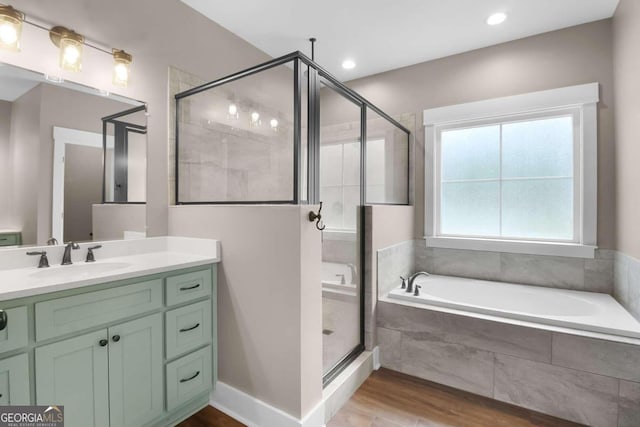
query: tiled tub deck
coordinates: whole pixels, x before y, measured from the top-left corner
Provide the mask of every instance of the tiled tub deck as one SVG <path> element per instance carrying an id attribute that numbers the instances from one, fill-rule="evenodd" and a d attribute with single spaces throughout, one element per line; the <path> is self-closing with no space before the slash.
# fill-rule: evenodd
<path id="1" fill-rule="evenodd" d="M 449 309 L 418 306 L 412 303 L 392 301 L 383 296 L 377 304 L 377 342 L 380 349 L 380 362 L 383 367 L 584 424 L 600 427 L 640 427 L 640 340 L 538 325 L 515 320 L 500 319 L 478 314 L 466 314 Z"/>

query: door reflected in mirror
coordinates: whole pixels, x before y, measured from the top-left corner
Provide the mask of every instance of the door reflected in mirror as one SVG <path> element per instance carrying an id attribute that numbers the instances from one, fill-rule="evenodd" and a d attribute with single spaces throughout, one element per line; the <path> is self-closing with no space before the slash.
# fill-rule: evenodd
<path id="1" fill-rule="evenodd" d="M 0 248 L 13 247 L 17 245 L 44 245 L 53 238 L 58 242 L 122 239 L 128 237 L 143 237 L 146 229 L 146 107 L 142 102 L 104 93 L 99 90 L 69 82 L 53 83 L 38 73 L 0 63 Z"/>

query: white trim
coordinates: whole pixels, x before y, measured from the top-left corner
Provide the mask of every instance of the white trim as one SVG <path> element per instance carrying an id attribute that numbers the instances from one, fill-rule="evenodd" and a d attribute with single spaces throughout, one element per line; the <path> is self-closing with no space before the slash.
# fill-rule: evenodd
<path id="1" fill-rule="evenodd" d="M 580 85 L 510 96 L 448 106 L 425 110 L 423 114 L 424 126 L 459 122 L 536 111 L 589 104 L 599 103 L 599 83 L 593 83 Z"/>
<path id="2" fill-rule="evenodd" d="M 378 370 L 381 368 L 380 357 L 380 351 L 379 346 L 377 346 L 372 350 L 373 360 L 373 370 Z"/>
<path id="3" fill-rule="evenodd" d="M 298 419 L 264 402 L 220 381 L 218 381 L 210 397 L 210 405 L 223 412 L 249 427 L 323 427 L 325 411 L 324 404 L 324 400 L 320 401 L 303 419 Z"/>
<path id="4" fill-rule="evenodd" d="M 425 142 L 425 170 L 432 173 L 425 173 L 425 234 L 428 246 L 462 249 L 539 254 L 592 258 L 597 242 L 597 103 L 599 99 L 599 83 L 591 83 L 581 85 L 456 105 L 424 110 Z M 444 127 L 468 122 L 485 120 L 506 121 L 515 116 L 530 114 L 551 113 L 551 110 L 559 111 L 570 108 L 578 113 L 574 120 L 578 122 L 578 149 L 574 149 L 574 162 L 580 163 L 575 171 L 575 185 L 574 190 L 577 213 L 574 217 L 575 241 L 562 243 L 534 242 L 510 240 L 471 238 L 461 238 L 438 235 L 438 176 L 439 170 L 437 144 L 439 131 Z"/>
<path id="5" fill-rule="evenodd" d="M 66 144 L 78 145 L 99 148 L 103 148 L 102 134 L 54 126 L 53 131 L 54 148 L 53 161 L 52 202 L 52 228 L 51 237 L 63 243 L 64 229 L 64 164 L 65 148 Z M 113 146 L 113 137 L 109 136 L 107 140 L 107 146 Z"/>
<path id="6" fill-rule="evenodd" d="M 526 254 L 570 257 L 581 258 L 594 258 L 597 247 L 591 245 L 564 243 L 546 242 L 502 240 L 448 237 L 437 237 L 427 236 L 425 238 L 427 247 L 484 251 Z"/>
<path id="7" fill-rule="evenodd" d="M 351 397 L 371 374 L 373 370 L 373 353 L 368 351 L 364 351 L 323 390 L 323 400 L 325 404 L 325 410 L 324 419 L 327 424 L 343 406 L 348 402 Z"/>

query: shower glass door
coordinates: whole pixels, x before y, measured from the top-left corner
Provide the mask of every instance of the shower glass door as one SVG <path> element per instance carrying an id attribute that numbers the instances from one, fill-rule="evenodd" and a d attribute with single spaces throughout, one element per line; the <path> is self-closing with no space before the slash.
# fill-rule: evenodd
<path id="1" fill-rule="evenodd" d="M 362 312 L 361 297 L 362 287 L 361 260 L 362 236 L 361 217 L 363 197 L 361 172 L 363 158 L 361 120 L 362 105 L 321 77 L 319 90 L 320 114 L 319 163 L 319 200 L 323 202 L 322 215 L 326 228 L 322 233 L 323 359 L 323 372 L 326 384 L 340 368 L 362 349 Z"/>

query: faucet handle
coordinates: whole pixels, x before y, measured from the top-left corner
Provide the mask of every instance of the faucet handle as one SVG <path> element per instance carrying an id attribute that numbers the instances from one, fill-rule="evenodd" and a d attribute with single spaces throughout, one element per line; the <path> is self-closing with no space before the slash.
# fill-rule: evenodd
<path id="1" fill-rule="evenodd" d="M 97 246 L 89 247 L 88 249 L 86 258 L 85 262 L 95 262 L 95 257 L 93 251 L 94 250 L 102 248 L 102 245 L 95 245 Z"/>
<path id="2" fill-rule="evenodd" d="M 420 295 L 420 291 L 418 290 L 420 290 L 422 286 L 417 284 L 416 283 L 415 288 L 413 295 L 415 296 L 419 296 Z"/>
<path id="3" fill-rule="evenodd" d="M 407 285 L 407 281 L 408 279 L 402 276 L 399 276 L 402 281 L 401 288 L 402 289 L 406 289 Z"/>
<path id="4" fill-rule="evenodd" d="M 38 268 L 46 268 L 50 266 L 48 260 L 46 251 L 30 251 L 32 252 L 27 252 L 27 255 L 32 256 L 34 256 L 39 255 L 40 257 Z"/>
<path id="5" fill-rule="evenodd" d="M 339 277 L 340 277 L 340 283 L 341 285 L 345 285 L 346 283 L 346 275 L 344 274 L 337 274 L 334 276 Z"/>

